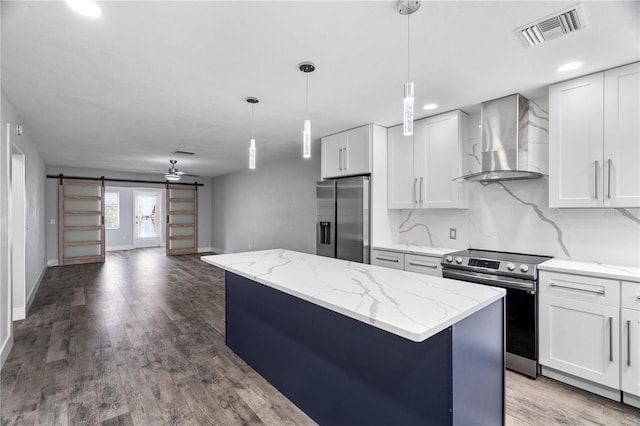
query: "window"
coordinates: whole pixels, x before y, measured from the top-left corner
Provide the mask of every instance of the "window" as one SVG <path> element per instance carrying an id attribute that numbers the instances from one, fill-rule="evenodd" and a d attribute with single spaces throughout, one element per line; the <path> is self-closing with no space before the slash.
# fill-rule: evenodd
<path id="1" fill-rule="evenodd" d="M 119 229 L 119 192 L 105 192 L 105 225 L 106 229 Z"/>

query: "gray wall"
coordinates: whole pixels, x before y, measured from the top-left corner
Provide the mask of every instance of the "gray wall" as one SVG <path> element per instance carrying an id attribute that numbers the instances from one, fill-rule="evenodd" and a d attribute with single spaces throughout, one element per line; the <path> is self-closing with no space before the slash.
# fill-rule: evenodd
<path id="1" fill-rule="evenodd" d="M 315 254 L 315 224 L 316 216 L 315 193 L 315 182 L 320 180 L 320 159 L 319 142 L 315 142 L 316 148 L 311 159 L 294 158 L 266 164 L 258 164 L 256 169 L 224 175 L 212 179 L 212 246 L 216 252 L 235 252 L 275 248 L 283 248 Z"/>
<path id="2" fill-rule="evenodd" d="M 6 124 L 11 123 L 10 142 L 16 145 L 25 156 L 26 178 L 26 287 L 25 291 L 28 301 L 32 300 L 40 280 L 46 269 L 45 249 L 46 245 L 45 224 L 45 165 L 34 143 L 29 134 L 29 128 L 25 124 L 23 136 L 18 136 L 15 132 L 15 125 L 22 122 L 15 112 L 7 96 L 2 91 L 1 96 L 1 127 L 0 182 L 0 334 L 2 362 L 7 354 L 12 334 L 12 303 L 10 299 L 8 231 L 9 210 L 8 196 L 9 192 L 10 148 L 6 132 Z"/>
<path id="3" fill-rule="evenodd" d="M 106 229 L 105 234 L 105 240 L 106 250 L 113 250 L 119 248 L 133 248 L 133 188 L 107 186 L 106 191 L 119 193 L 120 223 L 119 229 Z"/>
<path id="4" fill-rule="evenodd" d="M 198 241 L 199 251 L 211 251 L 211 195 L 212 187 L 210 178 L 184 178 L 182 182 L 190 182 L 197 181 L 205 185 L 198 188 Z M 46 191 L 47 195 L 46 199 L 47 245 L 47 258 L 50 264 L 56 264 L 58 257 L 57 239 L 58 235 L 58 183 L 56 179 L 47 179 Z M 98 177 L 103 176 L 109 178 L 128 179 L 149 180 L 158 181 L 162 180 L 161 174 L 142 174 L 102 170 L 51 166 L 47 166 L 47 174 L 57 175 L 61 173 L 68 176 Z M 117 185 L 122 188 L 142 188 L 143 184 L 118 182 Z M 162 188 L 164 185 L 144 184 L 146 188 Z M 116 244 L 119 245 L 129 245 L 134 244 L 130 239 L 128 244 Z M 56 224 L 50 224 L 51 219 L 55 219 Z M 128 211 L 133 211 L 131 206 Z"/>

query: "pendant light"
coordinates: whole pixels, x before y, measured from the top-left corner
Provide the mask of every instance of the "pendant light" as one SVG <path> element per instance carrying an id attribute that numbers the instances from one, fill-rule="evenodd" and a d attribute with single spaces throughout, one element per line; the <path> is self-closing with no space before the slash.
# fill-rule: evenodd
<path id="1" fill-rule="evenodd" d="M 254 105 L 260 101 L 254 97 L 250 97 L 246 98 L 246 102 L 251 103 L 251 137 L 249 151 L 249 169 L 255 169 L 256 165 L 256 150 L 254 134 Z"/>
<path id="2" fill-rule="evenodd" d="M 407 15 L 407 81 L 404 85 L 403 114 L 403 135 L 408 136 L 413 134 L 414 108 L 414 84 L 410 78 L 410 15 L 417 11 L 420 7 L 420 1 L 416 0 L 399 0 L 397 3 L 397 11 L 402 15 Z"/>
<path id="3" fill-rule="evenodd" d="M 315 70 L 315 65 L 310 62 L 304 62 L 299 64 L 299 69 L 306 74 L 306 117 L 304 121 L 303 132 L 303 158 L 311 158 L 311 124 L 309 119 L 308 100 L 309 74 Z"/>

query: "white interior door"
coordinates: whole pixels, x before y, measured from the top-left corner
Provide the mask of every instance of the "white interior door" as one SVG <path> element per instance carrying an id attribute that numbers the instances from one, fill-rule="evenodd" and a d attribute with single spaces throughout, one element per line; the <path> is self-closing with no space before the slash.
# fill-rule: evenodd
<path id="1" fill-rule="evenodd" d="M 162 192 L 158 190 L 134 190 L 134 237 L 133 239 L 135 248 L 148 247 L 157 247 L 161 245 L 161 220 L 162 216 L 161 207 L 161 200 Z"/>

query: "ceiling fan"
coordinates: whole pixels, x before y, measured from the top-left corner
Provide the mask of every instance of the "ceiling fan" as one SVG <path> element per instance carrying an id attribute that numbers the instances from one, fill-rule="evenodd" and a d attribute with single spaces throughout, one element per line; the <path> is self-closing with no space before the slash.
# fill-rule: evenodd
<path id="1" fill-rule="evenodd" d="M 182 176 L 191 177 L 199 177 L 199 175 L 179 171 L 176 167 L 177 160 L 169 159 L 170 164 L 170 168 L 168 170 L 164 175 L 165 179 L 169 181 L 179 181 Z"/>

